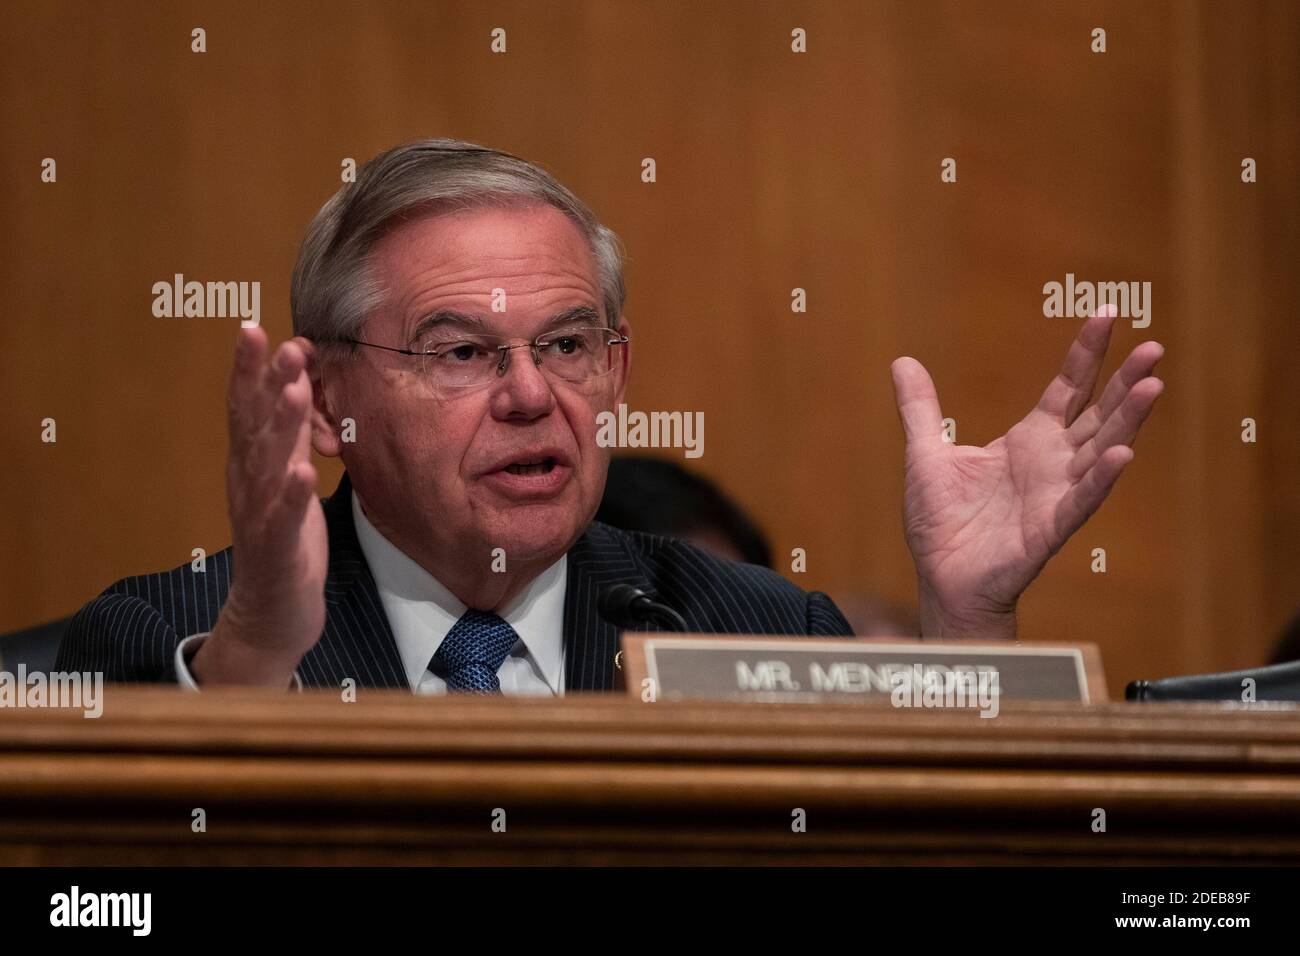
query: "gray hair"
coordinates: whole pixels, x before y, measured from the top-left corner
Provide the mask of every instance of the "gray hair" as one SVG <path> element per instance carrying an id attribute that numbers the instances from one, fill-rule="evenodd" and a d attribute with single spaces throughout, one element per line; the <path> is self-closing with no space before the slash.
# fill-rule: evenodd
<path id="1" fill-rule="evenodd" d="M 615 327 L 622 313 L 626 292 L 623 274 L 623 246 L 615 233 L 600 223 L 582 201 L 540 166 L 504 152 L 463 141 L 439 138 L 405 144 L 385 151 L 361 166 L 355 182 L 343 186 L 321 207 L 306 232 L 292 276 L 291 307 L 294 333 L 323 344 L 357 337 L 368 315 L 383 302 L 384 294 L 371 272 L 371 253 L 375 244 L 396 222 L 424 214 L 489 206 L 543 203 L 562 211 L 578 228 L 588 243 L 596 264 L 606 320 Z"/>

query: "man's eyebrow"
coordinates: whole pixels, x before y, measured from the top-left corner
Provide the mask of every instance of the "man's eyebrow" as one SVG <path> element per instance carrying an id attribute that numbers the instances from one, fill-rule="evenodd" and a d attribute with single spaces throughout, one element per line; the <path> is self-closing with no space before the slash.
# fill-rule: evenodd
<path id="1" fill-rule="evenodd" d="M 410 336 L 413 343 L 425 333 L 440 326 L 454 326 L 485 333 L 489 330 L 487 322 L 480 315 L 465 313 L 450 309 L 442 309 L 419 320 Z M 544 328 L 548 329 L 577 322 L 599 325 L 602 323 L 598 310 L 593 307 L 584 305 L 567 308 L 555 314 L 545 323 Z"/>
<path id="2" fill-rule="evenodd" d="M 411 340 L 415 341 L 427 331 L 442 325 L 456 325 L 480 331 L 486 330 L 486 324 L 481 317 L 448 309 L 443 309 L 424 317 L 418 321 L 411 335 Z"/>
<path id="3" fill-rule="evenodd" d="M 545 327 L 549 328 L 581 322 L 593 325 L 602 325 L 603 323 L 597 310 L 590 306 L 578 306 L 566 309 L 554 315 L 545 323 Z"/>

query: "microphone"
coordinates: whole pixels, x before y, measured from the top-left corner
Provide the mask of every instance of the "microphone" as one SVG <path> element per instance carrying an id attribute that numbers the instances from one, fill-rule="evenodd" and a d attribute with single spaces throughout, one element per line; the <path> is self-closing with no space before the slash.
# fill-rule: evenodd
<path id="1" fill-rule="evenodd" d="M 1252 701 L 1300 701 L 1300 660 L 1285 663 L 1238 671 L 1134 681 L 1126 687 L 1126 699 L 1133 701 L 1227 701 L 1244 702 L 1246 685 L 1242 682 L 1248 678 L 1254 681 Z"/>
<path id="2" fill-rule="evenodd" d="M 671 607 L 653 600 L 642 590 L 626 583 L 619 583 L 606 588 L 600 595 L 598 601 L 598 611 L 602 617 L 619 627 L 631 627 L 637 624 L 649 623 L 670 631 L 685 632 L 688 627 L 683 617 Z"/>

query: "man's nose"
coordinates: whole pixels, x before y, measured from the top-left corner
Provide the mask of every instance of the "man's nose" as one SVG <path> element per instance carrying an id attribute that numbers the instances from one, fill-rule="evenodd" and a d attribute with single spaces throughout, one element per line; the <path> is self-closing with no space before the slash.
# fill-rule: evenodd
<path id="1" fill-rule="evenodd" d="M 550 381 L 536 361 L 533 349 L 529 347 L 521 347 L 510 350 L 507 354 L 505 371 L 499 374 L 492 397 L 492 412 L 495 417 L 502 420 L 514 418 L 530 420 L 550 413 L 555 408 L 555 397 Z"/>

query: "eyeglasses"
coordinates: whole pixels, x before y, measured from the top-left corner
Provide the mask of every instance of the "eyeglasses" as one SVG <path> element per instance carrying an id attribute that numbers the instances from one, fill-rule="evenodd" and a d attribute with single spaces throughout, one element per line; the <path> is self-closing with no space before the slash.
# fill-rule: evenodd
<path id="1" fill-rule="evenodd" d="M 468 388 L 487 384 L 507 372 L 511 351 L 521 348 L 530 348 L 535 364 L 545 372 L 573 384 L 587 384 L 612 372 L 616 366 L 614 349 L 629 342 L 629 338 L 612 329 L 600 327 L 574 327 L 544 333 L 532 341 L 512 344 L 506 337 L 484 334 L 465 334 L 433 336 L 407 349 L 379 345 L 355 339 L 342 339 L 346 343 L 384 350 L 415 357 L 419 374 L 432 385 L 441 388 Z"/>

